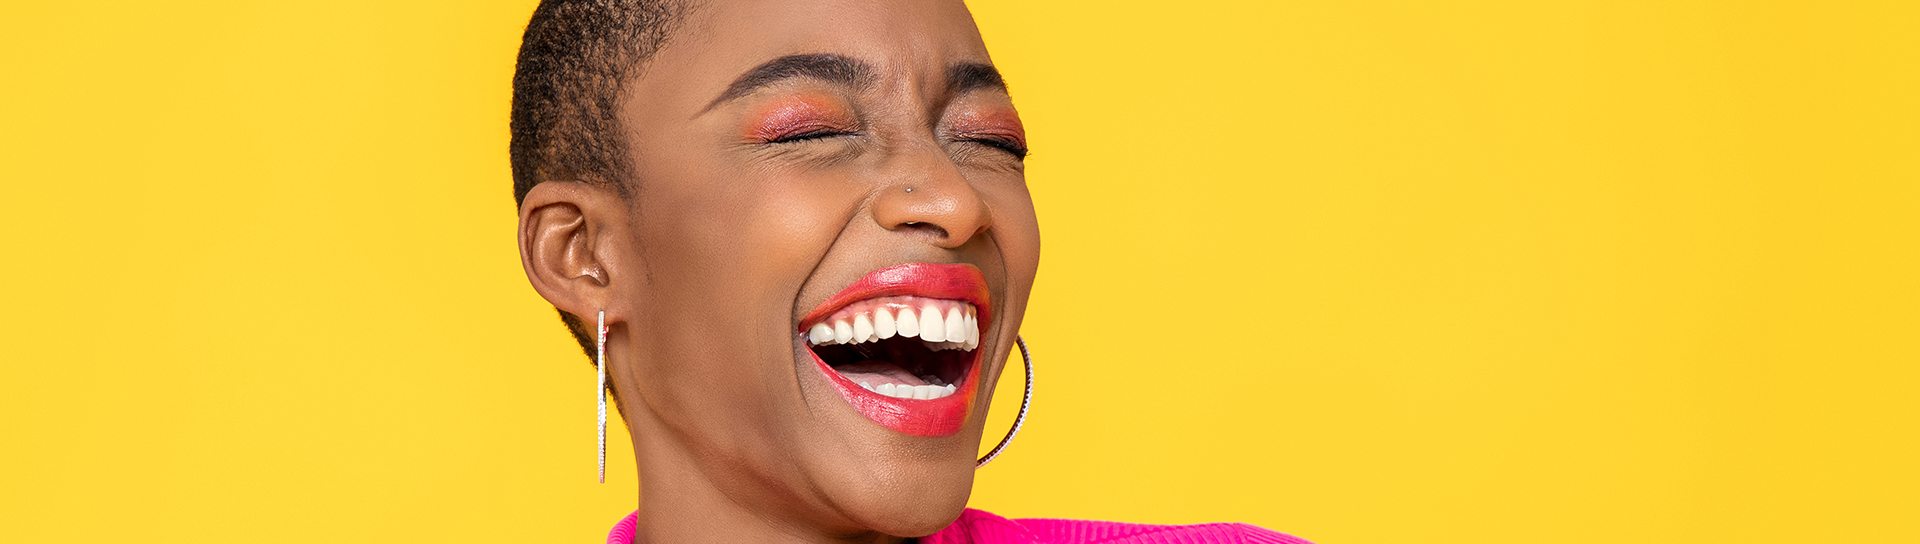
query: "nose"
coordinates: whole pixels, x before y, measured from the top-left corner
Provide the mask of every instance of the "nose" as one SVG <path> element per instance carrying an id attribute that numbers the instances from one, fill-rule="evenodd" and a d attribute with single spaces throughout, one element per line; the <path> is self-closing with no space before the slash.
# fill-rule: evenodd
<path id="1" fill-rule="evenodd" d="M 881 194 L 873 200 L 871 212 L 876 223 L 890 231 L 914 233 L 927 238 L 932 244 L 945 249 L 957 249 L 990 228 L 990 213 L 984 200 L 944 151 L 936 149 L 913 153 L 913 158 L 896 161 L 895 169 L 887 178 L 895 181 L 881 188 Z"/>

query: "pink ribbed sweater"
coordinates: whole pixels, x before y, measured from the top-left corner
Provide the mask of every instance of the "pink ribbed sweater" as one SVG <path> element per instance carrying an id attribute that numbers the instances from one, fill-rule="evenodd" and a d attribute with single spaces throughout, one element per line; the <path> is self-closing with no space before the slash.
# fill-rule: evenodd
<path id="1" fill-rule="evenodd" d="M 922 544 L 1191 544 L 1214 543 L 1247 544 L 1312 544 L 1306 540 L 1244 524 L 1230 523 L 1172 526 L 1052 519 L 1029 519 L 1009 520 L 984 511 L 968 509 L 953 524 L 921 540 Z M 637 512 L 622 519 L 609 534 L 607 544 L 631 544 L 636 528 Z"/>

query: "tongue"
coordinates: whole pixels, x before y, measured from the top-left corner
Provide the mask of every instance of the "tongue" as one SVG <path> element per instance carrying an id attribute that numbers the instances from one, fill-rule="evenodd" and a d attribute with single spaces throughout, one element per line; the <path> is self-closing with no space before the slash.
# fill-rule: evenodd
<path id="1" fill-rule="evenodd" d="M 912 374 L 902 367 L 893 363 L 879 360 L 868 360 L 836 367 L 833 369 L 854 383 L 865 383 L 874 387 L 889 383 L 899 385 L 930 385 L 926 379 Z"/>

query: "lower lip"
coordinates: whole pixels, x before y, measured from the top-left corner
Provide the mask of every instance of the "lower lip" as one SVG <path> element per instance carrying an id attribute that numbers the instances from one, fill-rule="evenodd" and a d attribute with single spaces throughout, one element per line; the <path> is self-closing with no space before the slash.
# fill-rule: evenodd
<path id="1" fill-rule="evenodd" d="M 960 429 L 970 414 L 977 388 L 981 354 L 985 346 L 974 351 L 965 375 L 954 394 L 937 399 L 902 399 L 883 395 L 867 390 L 836 372 L 808 347 L 809 355 L 820 371 L 855 410 L 881 426 L 908 435 L 924 437 L 938 437 L 952 435 Z"/>

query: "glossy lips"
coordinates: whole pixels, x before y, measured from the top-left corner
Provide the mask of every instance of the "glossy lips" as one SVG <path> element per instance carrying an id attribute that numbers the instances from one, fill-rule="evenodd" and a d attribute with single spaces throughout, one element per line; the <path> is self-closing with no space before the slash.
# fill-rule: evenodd
<path id="1" fill-rule="evenodd" d="M 958 431 L 970 414 L 977 388 L 982 350 L 977 348 L 992 319 L 986 282 L 977 268 L 963 264 L 908 263 L 875 270 L 828 299 L 801 320 L 797 331 L 819 370 L 855 410 L 876 423 L 902 434 L 931 437 L 946 436 Z M 837 370 L 821 356 L 821 349 L 864 350 L 882 342 L 897 344 L 905 342 L 925 342 L 910 348 L 924 350 L 925 357 L 944 357 L 958 365 L 949 375 L 867 381 L 908 382 L 896 384 L 880 383 L 865 387 L 844 375 L 841 370 L 868 376 L 882 376 L 861 362 L 848 364 Z M 909 318 L 917 326 L 931 314 L 942 324 L 939 332 L 904 326 Z M 883 314 L 891 318 L 891 327 L 875 328 L 874 324 Z M 890 373 L 898 375 L 915 363 L 900 362 Z M 948 339 L 953 331 L 963 334 Z"/>

